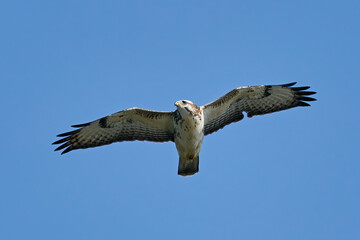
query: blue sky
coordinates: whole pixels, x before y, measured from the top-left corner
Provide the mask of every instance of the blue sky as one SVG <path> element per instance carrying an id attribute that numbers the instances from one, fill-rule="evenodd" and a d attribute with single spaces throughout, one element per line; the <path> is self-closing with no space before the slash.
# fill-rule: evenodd
<path id="1" fill-rule="evenodd" d="M 0 77 L 2 85 L 0 99 L 2 131 L 0 181 L 0 239 L 278 239 L 360 239 L 359 148 L 360 30 L 360 1 L 61 1 L 14 1 L 0 2 Z M 200 173 L 186 179 L 177 175 L 178 156 L 173 143 L 124 142 L 98 148 L 74 151 L 62 156 L 51 145 L 58 133 L 71 130 L 70 125 L 87 122 L 133 106 L 156 110 L 172 111 L 176 100 L 189 99 L 202 106 L 239 86 L 288 83 L 295 81 L 301 86 L 311 85 L 318 99 L 310 108 L 298 108 L 274 114 L 245 119 L 205 138 L 200 156 Z"/>

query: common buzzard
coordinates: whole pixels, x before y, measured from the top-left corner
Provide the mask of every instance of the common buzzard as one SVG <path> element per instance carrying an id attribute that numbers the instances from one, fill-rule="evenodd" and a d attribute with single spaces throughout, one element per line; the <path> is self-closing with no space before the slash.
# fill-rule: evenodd
<path id="1" fill-rule="evenodd" d="M 175 143 L 179 156 L 178 174 L 184 176 L 193 175 L 199 171 L 199 154 L 204 136 L 212 133 L 222 128 L 231 123 L 242 120 L 244 116 L 242 112 L 246 112 L 248 117 L 270 113 L 288 109 L 299 106 L 311 106 L 305 101 L 314 101 L 315 99 L 307 96 L 317 93 L 312 91 L 304 91 L 311 87 L 292 87 L 297 83 L 293 82 L 288 84 L 278 85 L 268 85 L 241 87 L 235 89 L 216 100 L 200 107 L 187 100 L 181 100 L 174 103 L 178 110 L 171 112 L 164 112 L 154 111 L 138 108 L 132 108 L 124 110 L 85 124 L 73 125 L 77 130 L 56 135 L 62 138 L 52 144 L 62 144 L 55 151 L 63 149 L 63 154 L 76 149 L 81 149 L 105 145 L 115 142 L 140 140 L 141 141 L 164 142 L 171 141 Z"/>

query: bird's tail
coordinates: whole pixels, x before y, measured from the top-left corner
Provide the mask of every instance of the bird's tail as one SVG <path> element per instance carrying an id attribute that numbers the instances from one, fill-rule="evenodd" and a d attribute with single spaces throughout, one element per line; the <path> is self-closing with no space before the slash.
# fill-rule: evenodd
<path id="1" fill-rule="evenodd" d="M 196 158 L 190 159 L 185 159 L 179 158 L 178 175 L 185 176 L 190 176 L 198 172 L 199 170 L 199 156 L 194 157 Z"/>

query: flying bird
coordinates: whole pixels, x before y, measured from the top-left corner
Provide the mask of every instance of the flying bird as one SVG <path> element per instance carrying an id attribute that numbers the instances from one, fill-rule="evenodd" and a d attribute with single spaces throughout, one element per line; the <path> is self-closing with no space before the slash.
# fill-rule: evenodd
<path id="1" fill-rule="evenodd" d="M 199 171 L 199 154 L 204 136 L 208 135 L 222 128 L 231 123 L 239 121 L 244 118 L 243 112 L 246 112 L 248 117 L 280 111 L 300 106 L 311 106 L 306 102 L 317 100 L 307 96 L 317 93 L 312 91 L 304 91 L 310 88 L 309 86 L 299 87 L 293 87 L 297 82 L 279 85 L 267 85 L 239 87 L 231 91 L 214 101 L 202 106 L 198 106 L 189 100 L 182 100 L 175 102 L 176 110 L 171 112 L 154 111 L 138 108 L 130 108 L 107 116 L 91 122 L 72 126 L 79 129 L 57 135 L 62 138 L 52 144 L 62 144 L 55 151 L 64 149 L 62 154 L 78 149 L 82 149 L 110 144 L 115 142 L 141 140 L 139 141 L 165 142 L 171 141 L 175 143 L 179 157 L 178 174 L 184 176 L 193 175 Z"/>

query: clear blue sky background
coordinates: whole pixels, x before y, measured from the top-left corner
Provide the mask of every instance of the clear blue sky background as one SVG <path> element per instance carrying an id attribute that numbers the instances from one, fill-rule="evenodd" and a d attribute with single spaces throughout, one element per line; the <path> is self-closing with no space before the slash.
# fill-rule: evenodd
<path id="1" fill-rule="evenodd" d="M 360 239 L 359 149 L 360 31 L 360 1 L 116 1 L 8 1 L 0 2 L 1 149 L 0 186 L 0 239 L 278 239 L 291 240 L 316 239 Z M 274 114 L 245 119 L 205 138 L 200 157 L 200 173 L 186 179 L 177 175 L 178 156 L 174 144 L 139 142 L 118 143 L 99 148 L 80 150 L 61 156 L 51 144 L 59 133 L 71 130 L 70 125 L 87 122 L 133 106 L 156 110 L 173 111 L 175 100 L 188 99 L 202 106 L 238 86 L 288 83 L 296 80 L 299 86 L 309 85 L 316 91 L 318 100 L 309 108 L 298 108 Z"/>

